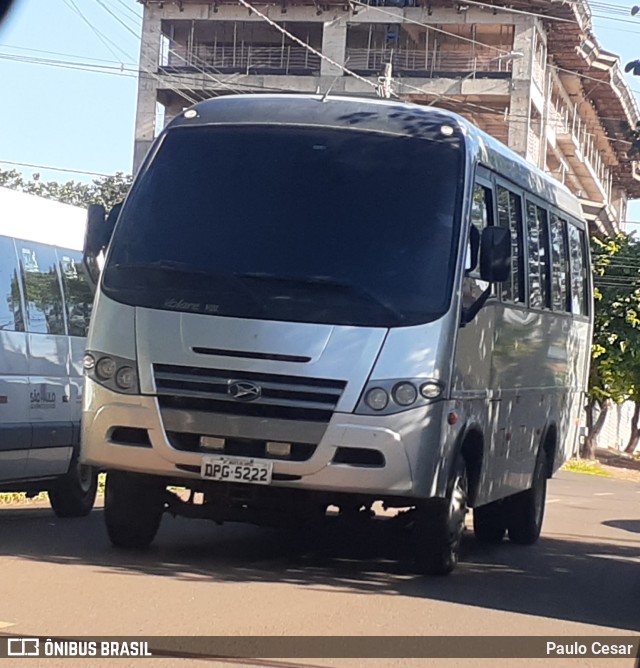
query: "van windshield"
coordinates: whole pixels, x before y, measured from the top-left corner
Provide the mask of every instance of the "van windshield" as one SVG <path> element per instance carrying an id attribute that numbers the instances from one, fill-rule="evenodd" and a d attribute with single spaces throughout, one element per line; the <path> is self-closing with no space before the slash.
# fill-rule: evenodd
<path id="1" fill-rule="evenodd" d="M 103 290 L 112 298 L 132 305 L 240 317 L 349 325 L 391 327 L 426 322 L 442 315 L 449 305 L 457 242 L 463 158 L 461 136 L 446 136 L 435 127 L 431 139 L 320 127 L 306 128 L 286 126 L 192 127 L 168 131 L 147 170 L 141 175 L 119 218 L 104 273 Z"/>

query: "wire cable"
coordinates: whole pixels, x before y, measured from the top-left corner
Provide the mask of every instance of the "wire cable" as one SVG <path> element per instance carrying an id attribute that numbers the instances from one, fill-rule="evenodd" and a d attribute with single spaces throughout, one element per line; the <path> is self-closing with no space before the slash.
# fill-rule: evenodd
<path id="1" fill-rule="evenodd" d="M 347 74 L 375 89 L 378 90 L 379 86 L 371 81 L 357 74 L 314 48 L 279 25 L 274 21 L 251 5 L 247 0 L 238 0 L 241 4 L 278 30 L 280 32 L 319 57 L 326 62 L 338 68 Z"/>

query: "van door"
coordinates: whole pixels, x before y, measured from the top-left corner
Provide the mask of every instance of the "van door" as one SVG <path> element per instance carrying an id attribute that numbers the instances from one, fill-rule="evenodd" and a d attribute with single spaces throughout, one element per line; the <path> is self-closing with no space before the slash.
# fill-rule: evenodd
<path id="1" fill-rule="evenodd" d="M 17 241 L 25 292 L 27 338 L 29 347 L 29 385 L 30 389 L 29 414 L 32 425 L 32 446 L 27 466 L 27 476 L 40 477 L 65 473 L 68 467 L 73 439 L 70 405 L 70 392 L 67 370 L 69 366 L 69 345 L 67 335 L 63 300 L 56 253 L 53 247 L 31 242 Z"/>
<path id="2" fill-rule="evenodd" d="M 29 413 L 28 351 L 23 309 L 19 267 L 13 238 L 0 237 L 0 481 L 4 482 L 25 477 L 28 455 L 31 444 L 31 427 Z"/>

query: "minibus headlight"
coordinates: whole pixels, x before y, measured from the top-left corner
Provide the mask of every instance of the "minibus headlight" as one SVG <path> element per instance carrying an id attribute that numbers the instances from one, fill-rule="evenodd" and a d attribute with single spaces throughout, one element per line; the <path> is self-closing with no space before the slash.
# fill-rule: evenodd
<path id="1" fill-rule="evenodd" d="M 419 395 L 416 388 L 411 382 L 401 382 L 394 386 L 392 393 L 392 397 L 395 403 L 402 406 L 408 406 L 414 403 Z"/>
<path id="2" fill-rule="evenodd" d="M 442 399 L 445 394 L 445 385 L 440 381 L 435 379 L 415 378 L 371 379 L 365 387 L 355 411 L 358 414 L 370 415 L 374 414 L 384 416 L 425 407 Z"/>
<path id="3" fill-rule="evenodd" d="M 139 394 L 139 384 L 136 361 L 110 354 L 93 351 L 86 351 L 83 360 L 83 365 L 87 378 L 113 391 L 128 394 Z"/>
<path id="4" fill-rule="evenodd" d="M 102 380 L 108 380 L 114 377 L 118 368 L 115 360 L 111 357 L 105 356 L 98 360 L 97 364 L 95 366 L 95 372 L 97 377 Z"/>
<path id="5" fill-rule="evenodd" d="M 119 387 L 124 390 L 130 390 L 137 384 L 137 376 L 135 370 L 129 366 L 123 366 L 118 369 L 115 377 L 115 381 L 118 386 Z"/>
<path id="6" fill-rule="evenodd" d="M 388 403 L 389 399 L 387 392 L 383 389 L 376 386 L 368 391 L 365 397 L 365 401 L 368 407 L 376 411 L 380 411 L 385 409 Z"/>
<path id="7" fill-rule="evenodd" d="M 96 361 L 94 356 L 90 353 L 86 353 L 83 358 L 83 367 L 86 372 L 90 371 L 94 369 Z"/>
<path id="8" fill-rule="evenodd" d="M 420 392 L 421 396 L 425 398 L 430 400 L 438 398 L 442 392 L 442 387 L 438 383 L 432 382 L 425 382 L 420 385 Z"/>

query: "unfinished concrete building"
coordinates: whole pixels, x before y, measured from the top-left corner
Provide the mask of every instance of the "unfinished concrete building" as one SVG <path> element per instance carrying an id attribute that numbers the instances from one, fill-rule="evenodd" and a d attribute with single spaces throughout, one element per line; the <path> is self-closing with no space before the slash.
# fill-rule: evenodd
<path id="1" fill-rule="evenodd" d="M 586 216 L 601 234 L 613 234 L 625 219 L 628 199 L 640 198 L 640 165 L 633 133 L 640 121 L 639 108 L 624 78 L 618 58 L 601 48 L 591 28 L 591 14 L 587 0 L 486 1 L 406 0 L 236 0 L 142 0 L 144 7 L 134 165 L 137 169 L 150 144 L 168 120 L 195 101 L 236 92 L 327 92 L 372 95 L 375 86 L 390 82 L 393 93 L 404 100 L 446 107 L 457 111 L 566 184 L 581 198 Z M 391 64 L 390 79 L 383 78 L 387 64 Z"/>

